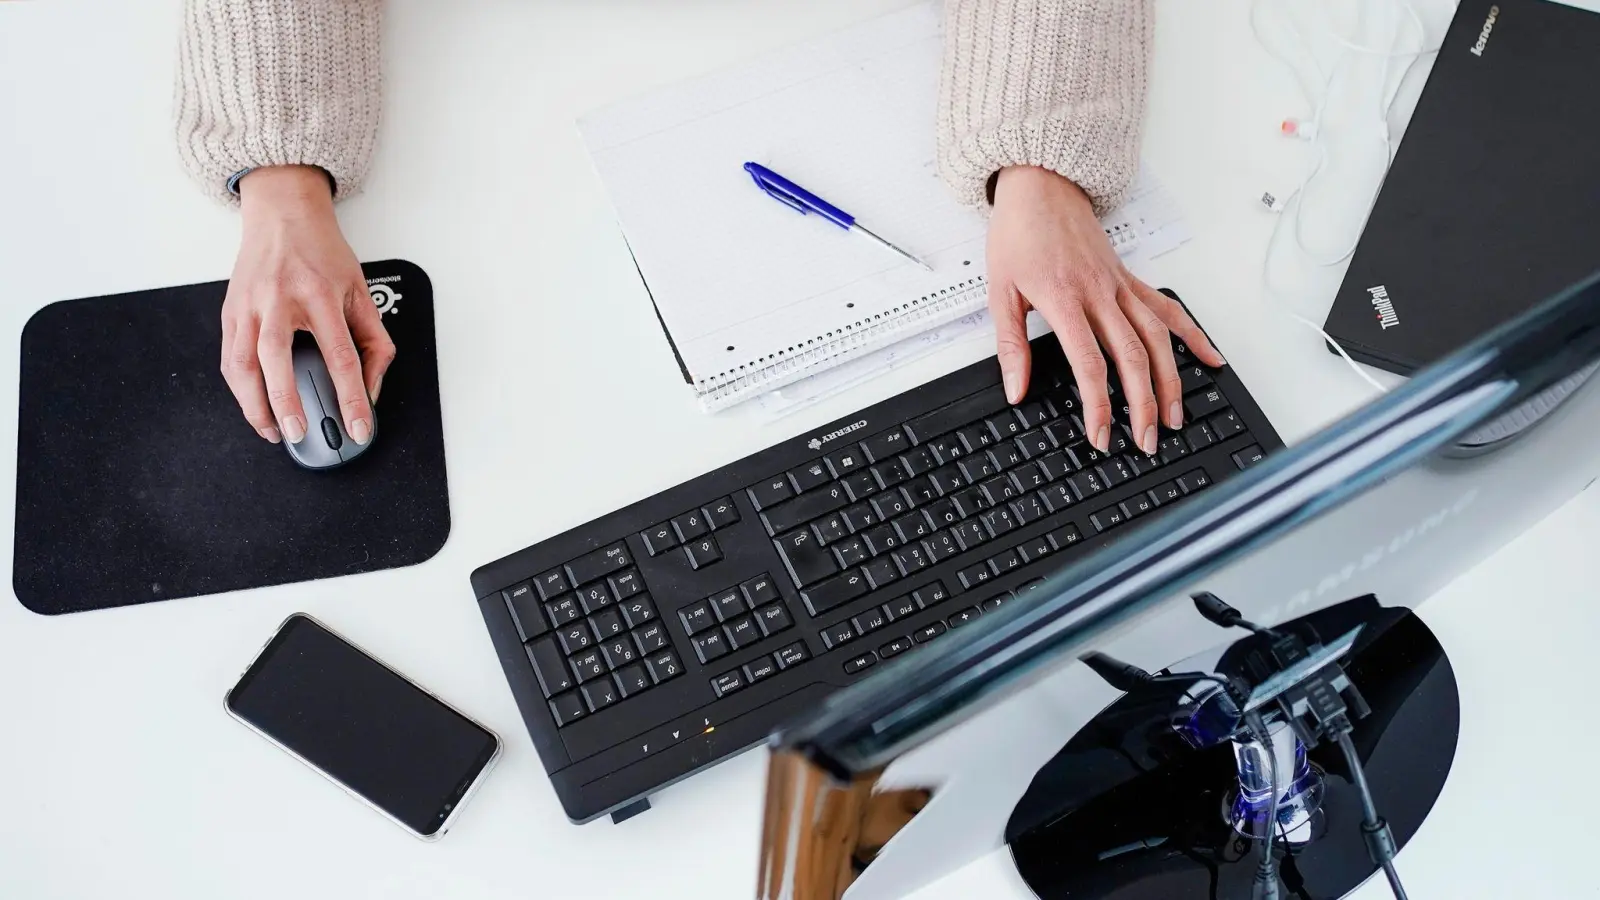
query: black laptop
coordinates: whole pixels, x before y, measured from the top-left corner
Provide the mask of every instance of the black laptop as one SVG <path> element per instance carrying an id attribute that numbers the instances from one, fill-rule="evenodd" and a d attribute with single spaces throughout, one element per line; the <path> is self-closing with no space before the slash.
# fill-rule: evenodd
<path id="1" fill-rule="evenodd" d="M 1600 266 L 1600 14 L 1548 0 L 1461 0 L 1420 100 L 1324 327 L 1354 359 L 1407 375 L 1534 306 L 1537 302 Z"/>

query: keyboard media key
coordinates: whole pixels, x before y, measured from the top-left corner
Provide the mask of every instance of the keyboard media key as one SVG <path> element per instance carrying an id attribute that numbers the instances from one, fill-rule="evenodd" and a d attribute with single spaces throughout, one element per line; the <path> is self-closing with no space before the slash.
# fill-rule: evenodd
<path id="1" fill-rule="evenodd" d="M 780 669 L 785 669 L 809 659 L 810 655 L 803 642 L 797 641 L 774 652 L 773 657 Z"/>
<path id="2" fill-rule="evenodd" d="M 1152 500 L 1158 507 L 1175 501 L 1183 497 L 1183 492 L 1178 486 L 1176 481 L 1167 481 L 1153 488 L 1148 492 Z"/>
<path id="3" fill-rule="evenodd" d="M 743 672 L 735 670 L 723 674 L 711 679 L 711 684 L 716 696 L 720 698 L 744 687 L 745 683 Z"/>
<path id="4" fill-rule="evenodd" d="M 889 620 L 886 614 L 880 609 L 874 608 L 854 617 L 852 621 L 858 635 L 865 636 L 881 629 L 889 624 Z"/>
<path id="5" fill-rule="evenodd" d="M 737 588 L 730 588 L 713 595 L 709 600 L 712 610 L 719 622 L 726 622 L 743 614 L 746 610 L 741 591 Z"/>
<path id="6" fill-rule="evenodd" d="M 813 524 L 813 530 L 822 544 L 827 545 L 846 537 L 850 532 L 841 515 L 837 513 L 819 520 Z"/>
<path id="7" fill-rule="evenodd" d="M 605 642 L 600 649 L 607 665 L 610 669 L 615 670 L 634 661 L 639 657 L 630 635 L 622 638 Z"/>
<path id="8" fill-rule="evenodd" d="M 703 664 L 713 661 L 727 654 L 730 650 L 727 640 L 720 630 L 709 630 L 691 638 L 696 655 Z"/>
<path id="9" fill-rule="evenodd" d="M 575 682 L 566 662 L 566 657 L 557 646 L 554 638 L 542 638 L 526 645 L 526 651 L 544 695 L 548 699 L 575 686 Z"/>
<path id="10" fill-rule="evenodd" d="M 1038 492 L 1038 496 L 1045 507 L 1050 513 L 1056 513 L 1068 508 L 1075 503 L 1075 499 L 1071 491 L 1065 483 L 1052 484 Z"/>
<path id="11" fill-rule="evenodd" d="M 1243 470 L 1263 460 L 1265 455 L 1259 445 L 1250 445 L 1244 449 L 1234 453 L 1232 457 L 1237 467 Z"/>
<path id="12" fill-rule="evenodd" d="M 1007 505 L 984 512 L 978 517 L 991 536 L 996 538 L 1017 528 L 1019 525 L 1013 512 Z"/>
<path id="13" fill-rule="evenodd" d="M 1046 582 L 1045 578 L 1040 577 L 1032 579 L 1019 586 L 1017 590 L 1013 592 L 1015 596 L 1024 596 L 1038 591 Z"/>
<path id="14" fill-rule="evenodd" d="M 657 618 L 657 613 L 648 595 L 638 595 L 618 604 L 624 620 L 630 628 L 635 628 Z"/>
<path id="15" fill-rule="evenodd" d="M 843 665 L 844 672 L 848 675 L 856 674 L 876 664 L 877 658 L 870 650 L 846 661 Z"/>
<path id="16" fill-rule="evenodd" d="M 947 628 L 943 622 L 935 621 L 919 629 L 913 633 L 912 637 L 915 642 L 919 644 L 928 642 L 938 637 L 946 632 Z"/>
<path id="17" fill-rule="evenodd" d="M 969 550 L 981 545 L 989 539 L 983 524 L 975 520 L 968 520 L 960 523 L 949 531 L 963 550 Z"/>
<path id="18" fill-rule="evenodd" d="M 762 657 L 743 666 L 742 670 L 748 683 L 753 684 L 778 673 L 779 668 L 775 660 L 770 657 Z"/>
<path id="19" fill-rule="evenodd" d="M 600 651 L 596 649 L 591 649 L 570 658 L 571 667 L 579 684 L 603 677 L 609 670 Z"/>
<path id="20" fill-rule="evenodd" d="M 938 460 L 930 447 L 918 447 L 907 451 L 900 457 L 910 475 L 917 476 L 930 472 L 940 464 Z"/>
<path id="21" fill-rule="evenodd" d="M 615 608 L 608 608 L 597 613 L 589 618 L 590 624 L 599 640 L 603 641 L 621 634 L 625 629 L 620 612 Z"/>
<path id="22" fill-rule="evenodd" d="M 961 570 L 958 574 L 958 580 L 966 590 L 972 590 L 990 581 L 995 576 L 986 562 Z"/>
<path id="23" fill-rule="evenodd" d="M 646 658 L 645 665 L 653 680 L 658 684 L 683 673 L 683 667 L 674 650 L 668 649 Z"/>
<path id="24" fill-rule="evenodd" d="M 1067 480 L 1078 500 L 1084 500 L 1105 490 L 1105 485 L 1099 473 L 1093 469 L 1085 469 L 1070 477 Z"/>
<path id="25" fill-rule="evenodd" d="M 612 576 L 608 580 L 612 594 L 618 600 L 625 599 L 641 592 L 644 587 L 642 580 L 636 570 L 630 569 Z"/>
<path id="26" fill-rule="evenodd" d="M 1022 567 L 1024 562 L 1016 550 L 1008 549 L 989 558 L 986 562 L 996 577 L 1006 574 Z"/>
<path id="27" fill-rule="evenodd" d="M 872 463 L 879 463 L 909 449 L 911 445 L 904 432 L 898 428 L 880 433 L 863 441 L 862 446 Z"/>
<path id="28" fill-rule="evenodd" d="M 741 583 L 740 588 L 750 608 L 755 608 L 780 599 L 780 595 L 775 582 L 769 574 L 765 573 Z"/>
<path id="29" fill-rule="evenodd" d="M 697 570 L 710 565 L 722 559 L 722 553 L 720 547 L 714 537 L 707 536 L 696 540 L 685 545 L 686 554 L 692 568 Z"/>
<path id="30" fill-rule="evenodd" d="M 842 568 L 850 568 L 870 559 L 871 553 L 862 537 L 856 536 L 834 545 L 832 549 Z"/>
<path id="31" fill-rule="evenodd" d="M 557 628 L 582 618 L 584 612 L 575 597 L 569 596 L 554 601 L 545 605 L 545 610 L 553 627 Z"/>
<path id="32" fill-rule="evenodd" d="M 933 564 L 923 547 L 919 544 L 909 544 L 891 552 L 890 557 L 904 575 L 909 576 Z"/>
<path id="33" fill-rule="evenodd" d="M 977 620 L 982 613 L 980 608 L 976 607 L 972 607 L 956 613 L 947 618 L 947 625 L 952 629 L 958 628 Z"/>
<path id="34" fill-rule="evenodd" d="M 786 607 L 779 602 L 757 609 L 753 615 L 764 636 L 770 636 L 792 626 L 793 622 Z"/>
<path id="35" fill-rule="evenodd" d="M 905 425 L 905 431 L 914 442 L 919 444 L 972 422 L 1006 409 L 1009 405 L 1002 386 L 993 386 L 973 394 L 912 420 Z"/>
<path id="36" fill-rule="evenodd" d="M 767 509 L 792 497 L 794 492 L 786 475 L 776 476 L 748 489 L 747 493 L 753 504 L 758 511 Z"/>
<path id="37" fill-rule="evenodd" d="M 920 608 L 925 609 L 938 604 L 949 597 L 949 593 L 942 581 L 936 581 L 913 592 L 913 597 Z"/>
<path id="38" fill-rule="evenodd" d="M 936 563 L 961 551 L 960 547 L 952 532 L 942 532 L 924 540 L 922 544 L 927 553 L 930 560 Z"/>
<path id="39" fill-rule="evenodd" d="M 1016 549 L 1018 555 L 1025 563 L 1032 563 L 1053 553 L 1054 549 L 1047 536 L 1041 535 L 1025 542 Z"/>
<path id="40" fill-rule="evenodd" d="M 920 608 L 912 596 L 908 594 L 894 599 L 880 607 L 891 622 L 900 620 L 916 613 Z"/>
<path id="41" fill-rule="evenodd" d="M 541 574 L 533 580 L 541 599 L 547 601 L 572 589 L 563 570 L 555 569 Z"/>
<path id="42" fill-rule="evenodd" d="M 651 687 L 653 682 L 643 665 L 635 663 L 614 671 L 613 676 L 622 698 L 631 697 Z"/>
<path id="43" fill-rule="evenodd" d="M 811 616 L 819 616 L 830 610 L 842 605 L 867 593 L 869 589 L 866 577 L 860 571 L 851 570 L 802 591 L 801 596 Z"/>
<path id="44" fill-rule="evenodd" d="M 546 633 L 549 629 L 542 606 L 531 583 L 525 582 L 501 592 L 521 639 L 527 641 Z"/>
<path id="45" fill-rule="evenodd" d="M 822 629 L 819 636 L 824 646 L 828 649 L 834 649 L 855 639 L 856 633 L 854 625 L 850 621 L 845 620 Z"/>
<path id="46" fill-rule="evenodd" d="M 1044 517 L 1047 513 L 1043 504 L 1035 494 L 1026 494 L 1011 503 L 1012 510 L 1019 524 L 1025 525 Z"/>
<path id="47" fill-rule="evenodd" d="M 632 560 L 623 543 L 619 542 L 588 554 L 566 564 L 566 573 L 572 584 L 581 585 L 601 578 L 631 566 Z"/>
<path id="48" fill-rule="evenodd" d="M 787 473 L 796 493 L 802 493 L 828 483 L 833 480 L 831 472 L 820 458 L 791 470 Z"/>
<path id="49" fill-rule="evenodd" d="M 999 608 L 1007 602 L 1012 599 L 1014 595 L 1010 591 L 1005 593 L 989 598 L 982 602 L 979 608 L 984 613 L 990 613 Z"/>
<path id="50" fill-rule="evenodd" d="M 900 637 L 878 648 L 877 652 L 879 657 L 886 661 L 913 648 L 913 642 L 907 637 Z"/>
<path id="51" fill-rule="evenodd" d="M 567 625 L 558 631 L 558 637 L 564 653 L 570 655 L 586 649 L 592 646 L 594 642 L 594 637 L 587 623 L 580 620 Z"/>
<path id="52" fill-rule="evenodd" d="M 697 510 L 675 517 L 672 521 L 673 528 L 681 541 L 686 543 L 709 533 L 710 527 L 703 513 Z"/>
<path id="53" fill-rule="evenodd" d="M 583 700 L 576 690 L 553 698 L 549 702 L 550 709 L 558 727 L 567 725 L 587 716 L 588 712 Z"/>
<path id="54" fill-rule="evenodd" d="M 847 447 L 825 457 L 826 462 L 832 470 L 836 478 L 841 478 L 864 467 L 867 463 L 864 454 L 856 447 Z"/>
<path id="55" fill-rule="evenodd" d="M 1219 411 L 1228 405 L 1220 389 L 1214 386 L 1209 386 L 1185 396 L 1184 403 L 1187 421 L 1197 421 Z"/>
<path id="56" fill-rule="evenodd" d="M 874 509 L 868 503 L 862 503 L 843 510 L 840 514 L 846 525 L 853 533 L 858 533 L 875 525 L 880 521 Z"/>
<path id="57" fill-rule="evenodd" d="M 877 481 L 870 472 L 859 472 L 843 479 L 841 483 L 844 487 L 851 501 L 860 501 L 878 492 L 879 488 Z"/>
<path id="58" fill-rule="evenodd" d="M 900 573 L 893 560 L 888 555 L 874 559 L 861 568 L 874 589 L 880 588 L 899 579 Z"/>
<path id="59" fill-rule="evenodd" d="M 1206 472 L 1202 469 L 1195 469 L 1177 478 L 1176 481 L 1179 487 L 1185 494 L 1194 493 L 1210 485 L 1211 482 Z"/>
<path id="60" fill-rule="evenodd" d="M 619 693 L 615 685 L 610 679 L 584 684 L 579 690 L 591 712 L 597 712 L 617 702 L 619 698 Z"/>
<path id="61" fill-rule="evenodd" d="M 611 604 L 613 600 L 606 582 L 600 581 L 587 585 L 579 590 L 578 598 L 586 614 L 595 612 Z"/>
<path id="62" fill-rule="evenodd" d="M 1125 522 L 1126 518 L 1121 510 L 1116 507 L 1108 507 L 1091 515 L 1090 521 L 1097 531 L 1103 533 Z"/>
<path id="63" fill-rule="evenodd" d="M 641 655 L 647 655 L 670 647 L 670 642 L 662 625 L 658 622 L 635 629 L 632 633 L 636 645 Z"/>
<path id="64" fill-rule="evenodd" d="M 690 604 L 679 610 L 679 617 L 686 634 L 692 636 L 713 626 L 717 621 L 709 600 L 701 600 Z"/>
<path id="65" fill-rule="evenodd" d="M 747 615 L 728 623 L 723 626 L 731 650 L 737 650 L 755 643 L 764 637 L 753 617 Z"/>
<path id="66" fill-rule="evenodd" d="M 901 542 L 897 533 L 892 525 L 885 524 L 869 530 L 862 535 L 870 553 L 874 556 L 881 555 L 899 546 Z"/>
<path id="67" fill-rule="evenodd" d="M 1059 551 L 1071 546 L 1082 540 L 1082 536 L 1076 526 L 1069 524 L 1046 535 L 1053 546 Z"/>
<path id="68" fill-rule="evenodd" d="M 724 497 L 702 508 L 708 522 L 713 529 L 720 529 L 739 522 L 739 515 L 736 505 L 731 497 Z"/>
<path id="69" fill-rule="evenodd" d="M 680 543 L 670 521 L 653 526 L 639 535 L 646 546 L 647 552 L 653 557 L 658 555 L 676 546 Z"/>
<path id="70" fill-rule="evenodd" d="M 1231 409 L 1227 409 L 1209 419 L 1208 423 L 1219 440 L 1226 440 L 1244 431 L 1245 427 L 1235 411 Z"/>
<path id="71" fill-rule="evenodd" d="M 1157 507 L 1147 494 L 1136 495 L 1121 503 L 1120 507 L 1127 519 L 1133 519 L 1152 511 Z"/>

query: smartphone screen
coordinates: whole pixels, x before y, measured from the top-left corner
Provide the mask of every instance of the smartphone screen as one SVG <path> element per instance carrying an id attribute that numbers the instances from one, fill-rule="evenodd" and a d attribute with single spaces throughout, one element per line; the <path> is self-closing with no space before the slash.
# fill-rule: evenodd
<path id="1" fill-rule="evenodd" d="M 289 618 L 227 696 L 229 712 L 422 837 L 437 836 L 499 750 L 496 736 L 306 615 L 297 614 Z"/>

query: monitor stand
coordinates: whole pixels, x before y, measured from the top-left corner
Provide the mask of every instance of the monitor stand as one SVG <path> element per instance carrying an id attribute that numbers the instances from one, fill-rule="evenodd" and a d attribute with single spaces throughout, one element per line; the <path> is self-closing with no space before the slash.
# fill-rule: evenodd
<path id="1" fill-rule="evenodd" d="M 1175 731 L 1174 713 L 1187 703 L 1183 685 L 1123 696 L 1089 723 L 1038 773 L 1008 823 L 1007 838 L 1022 880 L 1043 900 L 1226 900 L 1249 897 L 1262 845 L 1248 834 L 1258 833 L 1266 815 L 1251 817 L 1249 797 L 1241 798 L 1241 776 L 1266 748 L 1227 741 L 1196 750 Z M 1381 815 L 1388 820 L 1399 847 L 1409 841 L 1435 803 L 1454 759 L 1459 727 L 1459 699 L 1454 674 L 1440 644 L 1420 619 L 1406 609 L 1386 609 L 1367 596 L 1307 616 L 1321 634 L 1336 634 L 1358 623 L 1367 626 L 1344 666 L 1372 708 L 1371 715 L 1354 723 L 1354 740 Z M 1338 748 L 1326 743 L 1298 756 L 1291 800 L 1299 804 L 1276 848 L 1284 900 L 1338 900 L 1375 874 L 1360 832 L 1361 803 Z M 1294 761 L 1298 743 L 1290 733 L 1278 751 Z M 1405 856 L 1395 861 L 1403 879 Z"/>

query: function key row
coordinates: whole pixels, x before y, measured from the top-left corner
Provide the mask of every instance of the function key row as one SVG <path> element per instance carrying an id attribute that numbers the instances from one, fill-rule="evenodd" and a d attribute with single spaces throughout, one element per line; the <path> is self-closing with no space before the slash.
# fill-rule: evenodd
<path id="1" fill-rule="evenodd" d="M 995 611 L 1007 602 L 1030 593 L 1044 583 L 1044 579 L 1037 578 L 1021 586 L 1015 591 L 1005 591 L 988 598 L 978 605 L 962 609 L 941 620 L 936 620 L 907 635 L 894 638 L 881 645 L 874 651 L 864 651 L 845 661 L 842 666 L 846 675 L 853 675 L 866 670 L 881 660 L 886 661 L 976 620 L 984 614 Z M 868 636 L 884 626 L 876 610 L 854 618 L 848 623 L 849 629 L 836 628 L 824 631 L 825 636 L 830 631 L 837 640 L 828 649 L 834 649 L 848 642 Z M 848 637 L 841 637 L 847 629 L 854 632 Z"/>
<path id="2" fill-rule="evenodd" d="M 1097 532 L 1103 533 L 1187 495 L 1203 489 L 1212 483 L 1204 469 L 1195 469 L 1173 480 L 1165 482 L 1141 494 L 1137 494 L 1119 504 L 1102 509 L 1090 515 L 1090 520 Z"/>

